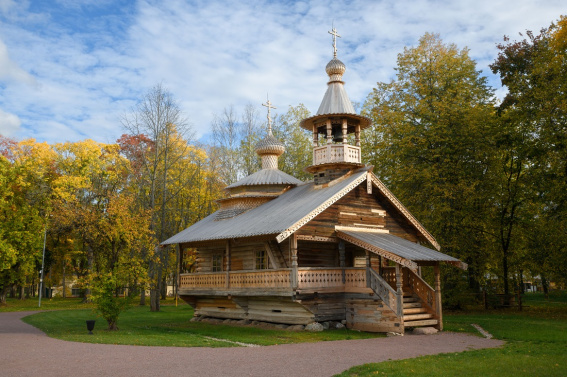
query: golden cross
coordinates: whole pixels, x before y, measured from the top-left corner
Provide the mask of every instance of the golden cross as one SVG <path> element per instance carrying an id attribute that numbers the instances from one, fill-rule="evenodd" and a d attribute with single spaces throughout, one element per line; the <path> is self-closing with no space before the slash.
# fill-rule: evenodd
<path id="1" fill-rule="evenodd" d="M 271 134 L 271 121 L 272 123 L 271 116 L 271 109 L 276 109 L 276 108 L 274 105 L 273 107 L 267 95 L 267 100 L 266 104 L 262 104 L 262 106 L 264 106 L 268 108 L 268 112 L 267 116 L 268 122 L 268 133 Z"/>
<path id="2" fill-rule="evenodd" d="M 337 37 L 341 37 L 337 32 L 333 25 L 332 30 L 333 31 L 328 31 L 329 34 L 333 35 L 333 40 L 334 58 L 338 57 L 337 56 L 336 38 Z"/>

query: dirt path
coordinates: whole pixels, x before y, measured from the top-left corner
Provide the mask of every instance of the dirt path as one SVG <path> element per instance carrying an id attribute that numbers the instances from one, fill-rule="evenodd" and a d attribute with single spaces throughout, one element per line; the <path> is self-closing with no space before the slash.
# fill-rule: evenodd
<path id="1" fill-rule="evenodd" d="M 0 376 L 98 376 L 150 376 L 154 377 L 179 376 L 291 376 L 328 377 L 360 364 L 416 357 L 418 356 L 502 346 L 503 341 L 456 333 L 443 333 L 435 335 L 411 335 L 387 338 L 322 342 L 259 347 L 201 348 L 155 347 L 93 344 L 70 342 L 50 338 L 42 332 L 19 319 L 34 312 L 0 313 Z"/>

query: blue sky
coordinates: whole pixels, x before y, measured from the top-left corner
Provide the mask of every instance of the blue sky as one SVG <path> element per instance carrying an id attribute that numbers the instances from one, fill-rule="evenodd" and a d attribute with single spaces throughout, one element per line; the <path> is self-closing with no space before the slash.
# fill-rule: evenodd
<path id="1" fill-rule="evenodd" d="M 527 30 L 538 31 L 566 13 L 564 0 L 510 0 L 444 1 L 422 0 L 280 1 L 93 0 L 0 0 L 0 134 L 20 139 L 32 137 L 50 143 L 91 139 L 102 142 L 114 142 L 123 132 L 120 120 L 153 85 L 160 83 L 172 93 L 192 125 L 197 138 L 206 139 L 214 113 L 220 114 L 225 107 L 231 106 L 240 114 L 248 103 L 256 105 L 263 121 L 265 109 L 261 105 L 268 94 L 280 113 L 302 102 L 315 113 L 325 92 L 327 79 L 324 68 L 332 56 L 331 36 L 327 33 L 333 23 L 342 37 L 338 41 L 338 56 L 346 65 L 346 89 L 352 101 L 362 102 L 378 81 L 388 81 L 393 77 L 397 54 L 405 47 L 414 45 L 425 32 L 439 33 L 444 41 L 467 47 L 492 86 L 502 95 L 498 79 L 491 74 L 488 66 L 497 55 L 496 46 L 505 34 L 519 39 L 518 33 Z"/>

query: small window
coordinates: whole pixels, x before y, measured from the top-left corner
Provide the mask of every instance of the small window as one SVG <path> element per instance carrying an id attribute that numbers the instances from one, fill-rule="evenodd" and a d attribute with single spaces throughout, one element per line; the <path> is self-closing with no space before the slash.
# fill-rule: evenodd
<path id="1" fill-rule="evenodd" d="M 259 250 L 261 251 L 256 251 L 256 269 L 258 270 L 263 269 L 267 269 L 268 267 L 268 263 L 267 254 L 265 250 Z"/>
<path id="2" fill-rule="evenodd" d="M 219 272 L 223 271 L 223 265 L 222 267 L 223 261 L 223 259 L 222 254 L 213 254 L 212 259 L 212 272 Z"/>

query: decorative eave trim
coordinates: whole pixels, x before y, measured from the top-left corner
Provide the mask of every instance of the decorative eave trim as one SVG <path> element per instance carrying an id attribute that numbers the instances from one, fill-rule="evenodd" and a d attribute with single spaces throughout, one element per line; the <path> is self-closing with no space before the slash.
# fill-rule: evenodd
<path id="1" fill-rule="evenodd" d="M 401 265 L 409 268 L 415 271 L 419 266 L 414 262 L 399 256 L 383 249 L 362 241 L 356 238 L 346 234 L 341 231 L 337 229 L 337 236 L 342 239 L 348 242 L 375 253 L 385 258 L 393 261 Z M 358 229 L 358 231 L 362 231 L 366 232 L 366 229 Z"/>
<path id="2" fill-rule="evenodd" d="M 374 228 L 359 227 L 347 226 L 342 226 L 336 225 L 335 227 L 335 231 L 359 231 L 371 233 L 375 233 L 386 234 L 390 233 L 388 229 Z"/>
<path id="3" fill-rule="evenodd" d="M 404 216 L 418 231 L 421 235 L 427 239 L 439 252 L 441 248 L 435 239 L 425 228 L 407 209 L 397 198 L 378 178 L 375 174 L 369 172 L 368 176 L 372 181 L 373 184 L 379 189 L 381 193 L 389 199 L 389 200 Z"/>
<path id="4" fill-rule="evenodd" d="M 356 187 L 367 179 L 367 174 L 361 174 L 361 176 L 327 200 L 310 213 L 301 219 L 285 230 L 276 237 L 279 244 L 300 228 L 319 214 L 329 207 Z"/>

